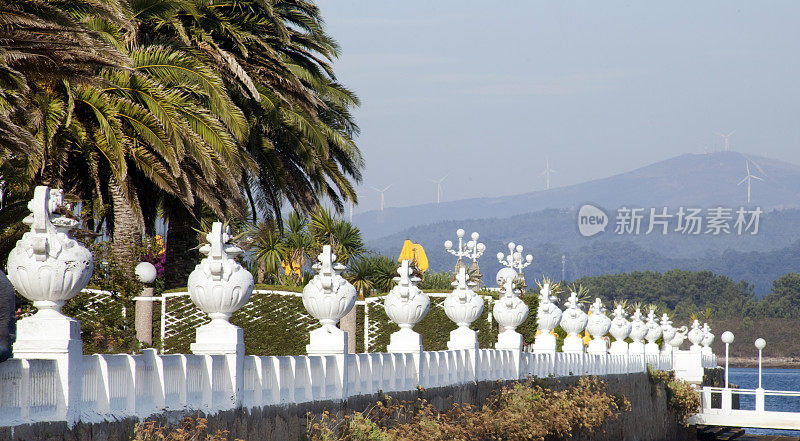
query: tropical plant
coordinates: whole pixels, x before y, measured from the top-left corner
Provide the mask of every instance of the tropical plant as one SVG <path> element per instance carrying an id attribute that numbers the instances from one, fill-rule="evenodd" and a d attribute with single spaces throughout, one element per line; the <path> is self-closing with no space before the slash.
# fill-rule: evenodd
<path id="1" fill-rule="evenodd" d="M 344 276 L 347 280 L 354 284 L 359 291 L 367 294 L 369 290 L 375 289 L 380 293 L 385 293 L 389 291 L 394 284 L 394 278 L 397 274 L 398 263 L 389 257 L 381 255 L 367 255 L 353 261 L 349 266 Z"/>

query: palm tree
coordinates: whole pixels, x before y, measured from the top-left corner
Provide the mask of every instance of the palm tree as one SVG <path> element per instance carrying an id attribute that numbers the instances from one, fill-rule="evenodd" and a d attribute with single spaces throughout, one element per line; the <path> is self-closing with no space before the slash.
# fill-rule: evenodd
<path id="1" fill-rule="evenodd" d="M 251 227 L 250 232 L 250 238 L 248 242 L 248 248 L 254 251 L 254 255 L 257 263 L 257 279 L 259 283 L 264 283 L 269 275 L 274 275 L 276 283 L 281 284 L 281 277 L 282 265 L 287 259 L 287 245 L 282 241 L 281 233 L 272 221 L 263 221 Z"/>
<path id="2" fill-rule="evenodd" d="M 308 226 L 309 231 L 316 241 L 319 249 L 325 244 L 330 244 L 337 257 L 337 261 L 346 265 L 366 251 L 360 231 L 354 226 L 345 220 L 335 218 L 329 210 L 319 207 L 310 213 L 310 220 Z"/>
<path id="3" fill-rule="evenodd" d="M 91 30 L 75 17 L 78 12 L 92 10 L 94 15 L 117 25 L 124 23 L 114 5 L 82 0 L 55 3 L 44 0 L 27 0 L 0 3 L 0 145 L 13 152 L 29 153 L 42 148 L 39 141 L 18 118 L 25 115 L 31 104 L 26 98 L 30 91 L 31 85 L 38 81 L 79 83 L 94 82 L 97 68 L 115 66 L 126 63 L 125 55 L 102 39 L 100 33 Z"/>
<path id="4" fill-rule="evenodd" d="M 338 56 L 338 45 L 325 32 L 319 10 L 313 3 L 301 0 L 247 0 L 233 3 L 213 1 L 192 3 L 196 13 L 181 15 L 179 25 L 171 27 L 177 35 L 184 35 L 191 45 L 207 54 L 224 74 L 237 103 L 247 115 L 251 131 L 243 146 L 258 165 L 256 172 L 246 174 L 242 187 L 249 197 L 252 213 L 277 216 L 285 199 L 298 211 L 309 211 L 319 204 L 321 196 L 329 198 L 338 210 L 343 209 L 343 200 L 357 200 L 350 179 L 360 180 L 363 160 L 353 140 L 359 131 L 349 111 L 359 104 L 357 97 L 336 81 L 330 62 Z"/>

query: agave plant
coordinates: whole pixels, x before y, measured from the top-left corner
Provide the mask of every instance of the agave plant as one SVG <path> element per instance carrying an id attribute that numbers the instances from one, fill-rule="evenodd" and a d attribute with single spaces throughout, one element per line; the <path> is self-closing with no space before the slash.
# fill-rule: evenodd
<path id="1" fill-rule="evenodd" d="M 591 303 L 593 300 L 590 293 L 589 289 L 581 284 L 576 284 L 574 283 L 569 286 L 570 292 L 576 292 L 579 303 Z"/>
<path id="2" fill-rule="evenodd" d="M 543 288 L 545 284 L 549 284 L 550 291 L 552 296 L 557 297 L 562 291 L 562 287 L 560 282 L 556 282 L 552 280 L 548 277 L 544 277 L 539 280 L 535 280 L 536 285 L 541 289 Z"/>
<path id="3" fill-rule="evenodd" d="M 614 300 L 614 304 L 615 308 L 620 307 L 624 310 L 624 311 L 629 309 L 631 305 L 629 300 L 627 299 L 616 299 L 618 300 Z"/>

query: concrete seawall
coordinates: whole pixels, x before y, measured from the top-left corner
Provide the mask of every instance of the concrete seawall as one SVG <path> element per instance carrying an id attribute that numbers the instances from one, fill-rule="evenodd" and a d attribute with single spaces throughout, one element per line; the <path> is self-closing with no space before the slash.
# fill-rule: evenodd
<path id="1" fill-rule="evenodd" d="M 177 424 L 184 417 L 206 417 L 212 432 L 221 429 L 231 431 L 231 439 L 239 438 L 248 441 L 281 440 L 302 440 L 309 414 L 319 414 L 326 410 L 332 412 L 361 411 L 374 404 L 380 397 L 376 394 L 353 397 L 344 402 L 322 401 L 301 404 L 270 406 L 261 408 L 224 411 L 207 417 L 200 412 L 168 412 L 148 419 L 171 425 Z M 608 393 L 625 396 L 632 406 L 630 411 L 621 413 L 617 419 L 608 422 L 603 428 L 589 436 L 577 436 L 576 440 L 603 440 L 674 441 L 694 439 L 694 430 L 682 427 L 668 408 L 666 391 L 663 384 L 652 384 L 646 373 L 607 375 L 602 378 L 608 385 Z M 130 441 L 137 419 L 131 418 L 113 422 L 86 424 L 80 423 L 69 429 L 65 423 L 44 423 L 0 429 L 0 439 L 20 441 L 46 440 L 51 441 L 93 440 L 102 441 Z M 424 390 L 388 394 L 400 400 L 414 400 L 419 397 L 423 397 L 440 410 L 448 408 L 455 403 L 481 404 L 495 390 L 501 386 L 502 382 L 481 382 Z M 544 380 L 550 387 L 557 388 L 565 387 L 575 382 L 579 376 Z"/>

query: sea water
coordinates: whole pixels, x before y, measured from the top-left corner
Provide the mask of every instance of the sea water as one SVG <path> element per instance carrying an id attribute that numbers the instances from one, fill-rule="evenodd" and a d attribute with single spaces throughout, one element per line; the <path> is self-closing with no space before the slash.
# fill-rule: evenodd
<path id="1" fill-rule="evenodd" d="M 762 369 L 762 386 L 765 390 L 800 391 L 800 369 Z M 729 382 L 743 389 L 756 389 L 758 385 L 758 368 L 730 368 L 729 375 Z M 800 419 L 800 397 L 787 397 L 765 396 L 765 411 L 797 412 Z M 767 435 L 777 435 L 800 436 L 800 431 L 794 431 L 763 429 L 746 429 L 747 433 Z M 740 395 L 740 409 L 755 409 L 754 395 Z"/>

